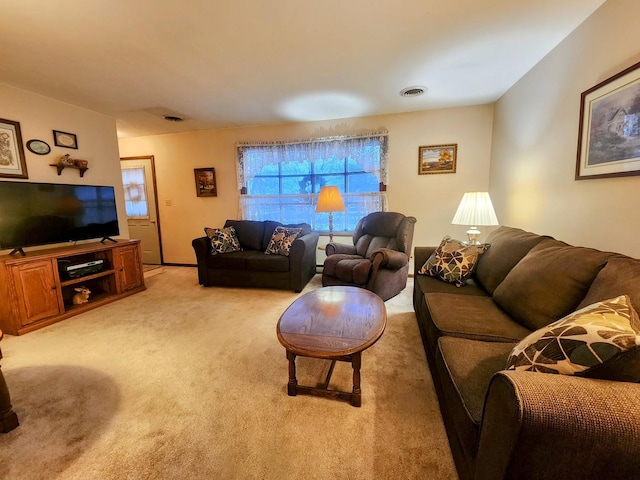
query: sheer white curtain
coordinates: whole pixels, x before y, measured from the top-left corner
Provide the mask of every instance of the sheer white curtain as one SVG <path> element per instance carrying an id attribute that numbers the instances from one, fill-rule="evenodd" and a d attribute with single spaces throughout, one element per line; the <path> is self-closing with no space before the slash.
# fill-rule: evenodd
<path id="1" fill-rule="evenodd" d="M 259 195 L 247 194 L 247 187 L 252 179 L 267 166 L 280 163 L 299 162 L 314 162 L 334 158 L 354 160 L 365 172 L 372 174 L 377 178 L 379 185 L 378 191 L 353 193 L 342 192 L 348 212 L 333 214 L 337 224 L 341 223 L 340 218 L 344 218 L 346 224 L 354 224 L 349 218 L 359 218 L 373 211 L 383 211 L 387 210 L 386 186 L 388 182 L 388 132 L 384 131 L 350 136 L 341 136 L 283 142 L 258 142 L 237 144 L 237 186 L 241 193 L 239 206 L 240 218 L 259 220 L 267 213 L 271 219 L 278 220 L 278 211 L 286 211 L 289 219 L 292 214 L 297 217 L 295 222 L 307 222 L 317 226 L 316 217 L 324 214 L 315 214 L 315 206 L 318 193 L 294 195 Z"/>

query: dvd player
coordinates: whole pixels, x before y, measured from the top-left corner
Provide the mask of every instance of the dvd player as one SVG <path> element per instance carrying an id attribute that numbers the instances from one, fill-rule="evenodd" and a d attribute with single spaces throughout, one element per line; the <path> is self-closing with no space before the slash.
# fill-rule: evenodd
<path id="1" fill-rule="evenodd" d="M 69 278 L 77 278 L 101 272 L 104 268 L 104 260 L 100 259 L 74 264 L 70 263 L 68 264 L 61 263 L 59 267 L 61 272 Z"/>

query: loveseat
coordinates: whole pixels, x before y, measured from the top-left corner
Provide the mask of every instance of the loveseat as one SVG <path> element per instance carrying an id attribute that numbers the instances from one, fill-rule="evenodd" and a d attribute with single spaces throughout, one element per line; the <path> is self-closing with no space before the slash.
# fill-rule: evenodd
<path id="1" fill-rule="evenodd" d="M 574 374 L 556 374 L 559 350 L 580 344 L 575 339 L 562 337 L 568 332 L 558 327 L 542 336 L 533 333 L 562 318 L 581 320 L 598 311 L 593 305 L 616 297 L 632 307 L 623 309 L 638 326 L 632 310 L 640 311 L 640 261 L 623 255 L 570 245 L 552 238 L 509 227 L 499 227 L 487 237 L 488 248 L 477 256 L 474 267 L 457 260 L 458 271 L 470 276 L 461 287 L 443 280 L 443 271 L 433 267 L 435 252 L 443 247 L 415 247 L 414 307 L 456 467 L 462 480 L 473 479 L 619 479 L 640 478 L 640 383 L 640 336 L 627 336 L 629 350 L 604 363 Z M 526 354 L 534 359 L 531 365 L 507 368 L 507 363 L 523 358 L 516 348 L 519 342 L 529 346 Z M 550 348 L 536 357 L 530 349 L 542 342 Z M 601 345 L 591 344 L 591 352 L 607 345 L 605 339 Z M 429 259 L 427 274 L 419 273 Z M 579 356 L 571 359 L 579 364 Z"/>
<path id="2" fill-rule="evenodd" d="M 316 273 L 316 252 L 319 233 L 312 230 L 309 224 L 284 225 L 275 221 L 227 220 L 223 228 L 234 233 L 238 244 L 233 248 L 227 248 L 228 253 L 216 253 L 212 251 L 212 240 L 210 236 L 197 237 L 192 242 L 197 262 L 199 284 L 205 286 L 244 287 L 289 289 L 299 293 Z M 274 232 L 277 227 L 285 227 L 287 231 L 300 230 L 296 238 L 280 253 L 266 253 L 274 238 Z M 216 229 L 204 229 L 210 233 Z"/>

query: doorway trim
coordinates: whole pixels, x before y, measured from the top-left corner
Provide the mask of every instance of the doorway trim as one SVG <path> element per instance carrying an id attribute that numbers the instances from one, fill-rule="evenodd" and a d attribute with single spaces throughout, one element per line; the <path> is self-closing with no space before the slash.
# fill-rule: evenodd
<path id="1" fill-rule="evenodd" d="M 151 172 L 154 190 L 154 195 L 157 224 L 159 247 L 160 261 L 160 265 L 165 265 L 164 260 L 163 253 L 162 240 L 161 223 L 160 219 L 157 186 L 155 166 L 154 155 L 149 155 L 145 156 L 120 157 L 120 162 L 131 160 L 149 160 L 151 165 Z"/>

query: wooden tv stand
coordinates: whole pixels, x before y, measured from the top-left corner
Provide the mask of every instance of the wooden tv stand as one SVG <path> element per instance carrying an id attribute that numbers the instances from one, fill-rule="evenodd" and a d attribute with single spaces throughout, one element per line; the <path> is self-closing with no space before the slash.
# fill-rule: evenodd
<path id="1" fill-rule="evenodd" d="M 26 256 L 4 255 L 0 257 L 0 328 L 6 334 L 21 335 L 138 292 L 145 290 L 140 244 L 140 240 L 118 240 L 115 244 L 92 243 L 27 252 Z M 75 264 L 99 259 L 103 260 L 103 270 L 77 278 L 67 278 L 60 266 L 67 262 Z M 76 287 L 87 287 L 91 292 L 88 303 L 73 305 L 72 300 Z"/>

